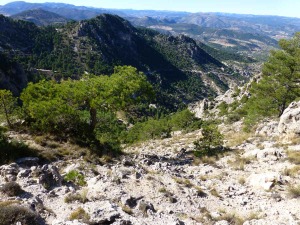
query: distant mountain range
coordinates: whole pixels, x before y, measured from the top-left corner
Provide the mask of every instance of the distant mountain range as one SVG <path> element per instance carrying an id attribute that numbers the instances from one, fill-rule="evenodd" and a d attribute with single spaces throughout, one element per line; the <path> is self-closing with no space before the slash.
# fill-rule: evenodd
<path id="1" fill-rule="evenodd" d="M 10 17 L 17 20 L 24 20 L 35 23 L 38 26 L 46 26 L 56 24 L 66 24 L 71 19 L 68 19 L 55 13 L 43 10 L 44 9 L 37 8 L 39 9 L 33 9 L 24 11 L 19 13 L 12 16 Z"/>
<path id="2" fill-rule="evenodd" d="M 0 13 L 19 19 L 28 20 L 40 25 L 46 25 L 56 23 L 65 23 L 65 18 L 78 21 L 95 17 L 100 14 L 107 13 L 118 15 L 129 20 L 134 26 L 141 26 L 154 29 L 162 33 L 175 35 L 175 36 L 183 34 L 191 37 L 217 49 L 238 53 L 259 59 L 264 58 L 268 55 L 269 50 L 277 47 L 277 39 L 291 37 L 295 32 L 300 31 L 300 18 L 295 18 L 272 16 L 264 16 L 246 15 L 223 13 L 194 13 L 165 11 L 143 10 L 123 10 L 109 9 L 86 7 L 60 3 L 29 3 L 19 1 L 0 6 Z M 43 12 L 45 11 L 54 13 L 58 15 L 55 15 Z M 24 16 L 23 11 L 27 11 Z M 29 12 L 26 10 L 35 10 Z"/>

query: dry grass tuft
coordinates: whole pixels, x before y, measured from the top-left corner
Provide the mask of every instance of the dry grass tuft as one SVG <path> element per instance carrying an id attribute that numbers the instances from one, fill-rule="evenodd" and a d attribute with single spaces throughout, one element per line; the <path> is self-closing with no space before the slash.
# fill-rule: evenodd
<path id="1" fill-rule="evenodd" d="M 239 156 L 238 154 L 233 161 L 229 160 L 228 159 L 228 164 L 232 166 L 233 169 L 238 170 L 242 170 L 242 172 L 245 168 L 245 165 L 248 164 L 250 164 L 253 159 L 254 158 L 247 157 L 247 158 Z"/>
<path id="2" fill-rule="evenodd" d="M 87 214 L 83 208 L 80 207 L 78 208 L 73 212 L 70 214 L 69 219 L 72 220 L 78 220 L 82 221 L 86 223 L 89 223 L 90 216 Z"/>
<path id="3" fill-rule="evenodd" d="M 296 166 L 291 167 L 293 168 L 285 168 L 283 172 L 283 173 L 285 176 L 289 176 L 293 178 L 294 178 L 300 175 L 300 165 L 296 165 Z"/>
<path id="4" fill-rule="evenodd" d="M 5 183 L 0 189 L 0 191 L 10 197 L 17 196 L 23 193 L 24 193 L 24 192 L 19 184 L 15 182 L 7 182 L 9 183 Z"/>
<path id="5" fill-rule="evenodd" d="M 300 151 L 289 151 L 287 152 L 288 160 L 292 163 L 293 163 L 297 165 L 300 165 Z"/>
<path id="6" fill-rule="evenodd" d="M 200 165 L 201 164 L 208 164 L 213 166 L 216 165 L 217 157 L 215 156 L 202 156 L 204 157 L 199 158 L 201 157 L 194 157 L 193 161 L 193 165 L 196 166 Z"/>
<path id="7" fill-rule="evenodd" d="M 224 212 L 226 213 L 222 213 L 224 214 L 214 219 L 218 220 L 216 221 L 220 221 L 224 220 L 228 222 L 229 224 L 238 225 L 243 225 L 243 224 L 245 221 L 246 220 L 235 213 L 231 212 L 233 213 Z"/>
<path id="8" fill-rule="evenodd" d="M 219 193 L 215 188 L 214 188 L 210 190 L 210 194 L 218 198 L 222 198 L 222 197 Z"/>
<path id="9" fill-rule="evenodd" d="M 292 186 L 292 185 L 288 187 L 288 195 L 292 198 L 299 198 L 300 196 L 300 184 L 296 185 Z"/>
<path id="10" fill-rule="evenodd" d="M 71 203 L 77 201 L 81 203 L 85 203 L 89 201 L 87 197 L 88 190 L 86 189 L 85 189 L 80 193 L 71 193 L 66 196 L 64 200 L 65 203 Z"/>
<path id="11" fill-rule="evenodd" d="M 240 145 L 245 141 L 253 135 L 250 133 L 242 132 L 236 133 L 238 132 L 229 132 L 224 135 L 224 139 L 227 140 L 226 146 L 231 147 L 239 146 Z"/>
<path id="12" fill-rule="evenodd" d="M 194 186 L 190 181 L 190 180 L 182 178 L 179 178 L 175 177 L 174 179 L 176 183 L 184 185 L 186 187 L 190 188 Z"/>
<path id="13" fill-rule="evenodd" d="M 129 206 L 121 204 L 120 207 L 123 209 L 121 210 L 130 215 L 134 214 L 133 213 L 133 212 L 131 208 Z"/>

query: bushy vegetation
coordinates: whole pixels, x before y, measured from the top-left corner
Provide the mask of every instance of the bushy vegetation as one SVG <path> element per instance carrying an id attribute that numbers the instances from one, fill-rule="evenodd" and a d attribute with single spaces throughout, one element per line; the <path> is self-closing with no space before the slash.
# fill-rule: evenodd
<path id="1" fill-rule="evenodd" d="M 40 225 L 44 224 L 41 218 L 36 213 L 29 209 L 22 206 L 17 205 L 13 204 L 9 204 L 5 206 L 0 206 L 0 217 L 1 225 L 8 225 L 17 224 L 17 222 L 18 222 L 25 225 Z"/>
<path id="2" fill-rule="evenodd" d="M 64 180 L 68 182 L 72 182 L 77 185 L 81 186 L 85 186 L 86 184 L 86 182 L 84 178 L 84 175 L 75 170 L 71 170 L 71 171 L 67 173 L 64 177 Z"/>
<path id="3" fill-rule="evenodd" d="M 202 123 L 201 119 L 196 118 L 193 113 L 186 109 L 187 110 L 180 111 L 172 115 L 168 116 L 158 119 L 150 119 L 144 122 L 139 122 L 134 125 L 124 136 L 125 142 L 132 143 L 145 140 L 159 138 L 163 138 L 170 137 L 172 131 L 182 130 L 185 131 L 192 131 L 200 128 Z"/>
<path id="4" fill-rule="evenodd" d="M 292 40 L 280 40 L 279 44 L 282 50 L 272 51 L 269 60 L 264 64 L 261 79 L 256 83 L 254 82 L 251 89 L 251 97 L 244 107 L 248 110 L 248 115 L 247 119 L 250 123 L 258 118 L 269 116 L 280 116 L 288 105 L 300 95 L 299 78 L 300 80 L 299 70 L 300 60 L 299 62 L 300 40 L 300 33 L 297 33 Z"/>
<path id="5" fill-rule="evenodd" d="M 8 163 L 13 161 L 19 158 L 23 157 L 32 156 L 36 156 L 36 152 L 35 152 L 22 142 L 17 141 L 13 140 L 13 141 L 8 140 L 7 136 L 4 133 L 3 127 L 2 129 L 0 126 L 0 164 Z"/>
<path id="6" fill-rule="evenodd" d="M 89 223 L 90 216 L 87 214 L 83 208 L 80 207 L 78 208 L 70 214 L 69 219 L 72 220 L 79 220 L 84 222 Z"/>
<path id="7" fill-rule="evenodd" d="M 19 184 L 15 182 L 8 182 L 4 184 L 0 189 L 1 192 L 11 197 L 20 195 L 21 194 L 24 192 Z"/>
<path id="8" fill-rule="evenodd" d="M 151 108 L 149 104 L 154 98 L 154 91 L 144 74 L 138 72 L 136 68 L 130 66 L 116 67 L 114 73 L 109 76 L 104 75 L 100 76 L 87 75 L 80 80 L 63 80 L 59 82 L 43 80 L 36 83 L 29 83 L 27 87 L 22 91 L 20 98 L 22 105 L 20 108 L 16 107 L 17 98 L 13 97 L 11 92 L 4 90 L 0 93 L 5 99 L 3 104 L 7 109 L 2 110 L 1 114 L 5 116 L 7 124 L 11 127 L 14 125 L 10 118 L 18 116 L 18 120 L 24 120 L 23 126 L 37 134 L 44 133 L 56 136 L 60 136 L 60 140 L 70 140 L 78 144 L 89 148 L 94 153 L 99 155 L 106 154 L 113 155 L 120 152 L 121 143 L 132 143 L 152 139 L 169 137 L 173 131 L 181 130 L 186 131 L 192 131 L 201 127 L 202 121 L 198 119 L 188 110 L 182 110 L 172 114 L 165 115 L 163 111 L 155 106 Z M 16 142 L 8 142 L 5 136 L 1 133 L 1 145 L 6 146 L 3 151 L 7 151 L 6 155 L 1 154 L 2 162 L 15 159 L 16 157 L 27 156 L 29 150 L 26 146 Z M 66 177 L 79 184 L 82 183 L 76 174 L 71 173 Z M 129 129 L 127 120 L 132 124 Z M 122 120 L 119 119 L 118 115 L 122 115 Z M 18 110 L 18 115 L 13 112 Z M 12 151 L 12 149 L 21 149 Z"/>
<path id="9" fill-rule="evenodd" d="M 202 136 L 198 140 L 194 142 L 195 148 L 195 156 L 201 157 L 208 156 L 214 156 L 221 152 L 223 149 L 223 136 L 219 131 L 217 126 L 213 124 L 209 124 L 202 127 Z"/>
<path id="10" fill-rule="evenodd" d="M 151 86 L 147 81 L 145 76 L 134 68 L 129 66 L 115 67 L 115 72 L 110 76 L 87 76 L 80 80 L 68 80 L 58 83 L 54 81 L 46 81 L 44 80 L 34 84 L 30 83 L 27 88 L 23 91 L 20 98 L 23 103 L 22 107 L 27 124 L 34 130 L 64 135 L 67 138 L 72 138 L 95 149 L 101 148 L 108 150 L 118 150 L 120 142 L 119 138 L 119 134 L 124 127 L 116 117 L 116 113 L 120 110 L 126 111 L 132 105 L 142 102 L 146 102 L 153 97 L 153 91 Z"/>
<path id="11" fill-rule="evenodd" d="M 288 40 L 283 39 L 279 41 L 280 50 L 273 50 L 268 60 L 263 66 L 262 75 L 252 82 L 250 88 L 250 94 L 248 99 L 245 95 L 240 101 L 237 101 L 230 105 L 221 104 L 219 107 L 221 115 L 227 114 L 230 122 L 234 122 L 243 118 L 244 118 L 245 130 L 250 130 L 253 125 L 265 117 L 276 117 L 281 116 L 283 112 L 289 104 L 300 96 L 300 88 L 299 84 L 300 76 L 299 69 L 300 63 L 299 59 L 300 45 L 300 33 L 296 33 L 292 39 Z"/>
<path id="12" fill-rule="evenodd" d="M 6 122 L 9 127 L 12 128 L 13 118 L 13 117 L 16 113 L 17 109 L 17 102 L 15 97 L 14 99 L 12 92 L 11 92 L 7 90 L 0 90 L 0 115 L 4 115 L 5 119 Z"/>

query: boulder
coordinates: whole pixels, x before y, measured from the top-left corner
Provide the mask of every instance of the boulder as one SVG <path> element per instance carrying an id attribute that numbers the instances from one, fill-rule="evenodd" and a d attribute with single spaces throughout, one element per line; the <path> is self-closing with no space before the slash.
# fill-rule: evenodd
<path id="1" fill-rule="evenodd" d="M 248 157 L 254 157 L 261 161 L 275 161 L 285 157 L 286 155 L 283 149 L 281 149 L 270 147 L 271 148 L 266 148 L 262 150 L 258 149 L 253 149 L 255 150 L 248 151 L 243 154 L 243 157 L 247 158 Z"/>
<path id="2" fill-rule="evenodd" d="M 276 172 L 270 172 L 268 173 L 258 174 L 254 174 L 250 175 L 248 179 L 248 183 L 252 186 L 259 189 L 269 190 L 277 183 L 284 183 L 280 174 Z"/>
<path id="3" fill-rule="evenodd" d="M 156 211 L 154 208 L 153 204 L 145 201 L 144 200 L 140 200 L 142 201 L 139 201 L 138 206 L 137 206 L 140 211 L 145 215 L 147 215 L 148 210 L 153 212 L 157 212 Z"/>
<path id="4" fill-rule="evenodd" d="M 53 165 L 44 165 L 41 169 L 41 174 L 38 179 L 38 182 L 48 189 L 52 187 L 61 186 L 63 180 L 59 172 L 57 167 Z"/>
<path id="5" fill-rule="evenodd" d="M 296 102 L 292 102 L 284 111 L 280 118 L 279 124 L 278 127 L 278 131 L 281 133 L 289 135 L 300 135 L 300 101 Z"/>
<path id="6" fill-rule="evenodd" d="M 257 159 L 265 161 L 270 161 L 274 160 L 275 161 L 279 159 L 284 157 L 285 155 L 283 149 L 271 148 L 266 148 L 258 152 L 256 156 L 257 158 Z"/>
<path id="7" fill-rule="evenodd" d="M 256 130 L 255 134 L 261 136 L 266 136 L 268 137 L 273 136 L 277 136 L 279 134 L 278 129 L 278 122 L 276 121 L 265 121 L 260 124 Z"/>
<path id="8" fill-rule="evenodd" d="M 5 165 L 1 166 L 0 169 L 0 174 L 5 180 L 9 182 L 10 181 L 15 181 L 17 177 L 17 175 L 19 171 L 19 166 L 15 163 L 11 163 L 13 164 Z"/>
<path id="9" fill-rule="evenodd" d="M 194 113 L 197 118 L 201 118 L 205 117 L 205 113 L 208 109 L 211 104 L 211 103 L 208 99 L 204 99 L 198 102 L 193 105 L 189 106 L 190 111 Z"/>
<path id="10" fill-rule="evenodd" d="M 120 214 L 117 209 L 117 207 L 116 205 L 109 202 L 110 201 L 106 201 L 96 205 L 95 204 L 88 206 L 88 211 L 91 217 L 90 220 L 91 223 L 102 224 L 111 224 L 118 218 L 120 218 Z"/>
<path id="11" fill-rule="evenodd" d="M 31 171 L 30 169 L 23 169 L 18 173 L 17 177 L 20 178 L 28 177 L 30 175 Z"/>

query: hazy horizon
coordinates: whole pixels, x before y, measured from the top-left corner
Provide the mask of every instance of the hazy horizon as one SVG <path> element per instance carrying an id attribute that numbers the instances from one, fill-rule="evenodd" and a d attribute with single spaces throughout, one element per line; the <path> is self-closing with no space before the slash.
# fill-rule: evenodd
<path id="1" fill-rule="evenodd" d="M 190 12 L 194 13 L 199 12 L 215 12 L 226 13 L 241 14 L 264 15 L 268 15 L 292 17 L 296 17 L 300 18 L 299 7 L 300 9 L 300 1 L 288 0 L 283 1 L 281 0 L 243 0 L 245 1 L 237 0 L 190 0 L 186 1 L 178 0 L 143 0 L 145 1 L 137 0 L 113 0 L 115 1 L 107 0 L 86 0 L 83 2 L 80 0 L 31 0 L 27 0 L 23 2 L 34 3 L 43 3 L 47 2 L 64 3 L 80 6 L 93 7 L 98 8 L 121 9 L 148 10 L 160 10 L 175 11 Z M 0 5 L 4 5 L 16 1 L 8 0 L 0 0 Z"/>

